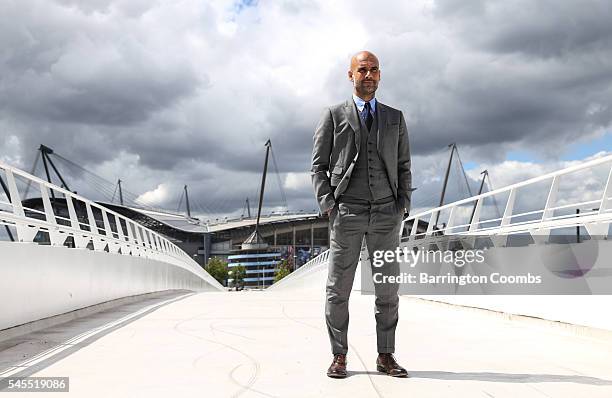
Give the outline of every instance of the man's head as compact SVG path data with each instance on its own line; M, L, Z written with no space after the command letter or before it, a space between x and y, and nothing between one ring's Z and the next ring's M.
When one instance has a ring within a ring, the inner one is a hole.
M378 58L372 53L368 51L360 51L351 58L350 68L348 72L348 77L351 82L353 82L354 94L367 101L371 100L374 96L380 80L380 71Z

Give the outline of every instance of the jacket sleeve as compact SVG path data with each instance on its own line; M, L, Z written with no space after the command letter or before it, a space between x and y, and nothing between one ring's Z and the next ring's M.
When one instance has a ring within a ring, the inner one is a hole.
M400 126L398 148L398 201L401 208L406 208L406 212L410 211L412 191L415 191L412 187L411 162L409 140L408 133L405 120L402 112L400 112Z
M314 143L313 148L312 159L311 176L315 194L318 204L322 214L335 206L334 196L331 187L329 173L330 158L333 145L334 131L334 124L332 114L330 109L325 109L315 130L313 139Z

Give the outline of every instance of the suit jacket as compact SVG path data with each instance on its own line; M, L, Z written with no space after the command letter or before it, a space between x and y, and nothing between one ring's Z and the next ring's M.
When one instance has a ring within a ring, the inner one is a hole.
M315 130L311 174L315 194L322 214L334 206L339 196L343 194L347 187L357 160L361 143L360 136L361 132L359 116L352 98L344 102L325 109ZM401 208L410 209L412 189L411 164L408 135L405 121L402 112L377 101L376 108L378 123L377 150L385 167L392 191ZM333 192L332 187L336 187Z

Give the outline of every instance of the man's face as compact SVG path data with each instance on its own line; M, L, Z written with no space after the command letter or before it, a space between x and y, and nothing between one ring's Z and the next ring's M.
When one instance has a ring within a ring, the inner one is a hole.
M366 55L360 54L355 58L351 64L351 68L348 73L349 80L353 82L355 92L360 98L373 96L377 89L380 78L380 72L378 60L372 54Z

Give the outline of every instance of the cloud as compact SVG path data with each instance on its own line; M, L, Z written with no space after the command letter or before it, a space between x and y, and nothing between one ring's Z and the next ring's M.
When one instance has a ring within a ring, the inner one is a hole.
M163 184L159 184L154 190L148 191L140 195L136 198L136 202L141 203L148 206L156 206L165 203L169 199L169 195L168 188Z
M311 178L310 173L287 173L285 178L284 187L291 190L306 189L311 189Z
M298 1L239 3L232 0L209 2L190 0L175 2L119 0L31 0L1 2L0 50L0 159L30 170L40 143L53 147L57 153L111 181L121 178L135 197L165 187L167 196L157 196L158 204L174 210L184 184L189 185L193 203L206 213L240 213L247 197L256 200L267 139L272 139L274 154L291 209L312 209L316 206L308 180L313 131L323 107L350 97L346 70L351 53L368 47L381 59L382 79L378 96L382 102L403 110L408 122L414 165L415 197L424 207L437 203L448 143L457 142L464 160L507 173L503 167L508 151L535 150L546 167L554 166L576 141L609 133L612 120L612 34L610 8L605 2L571 3L515 1L503 2L418 1L356 7L350 2ZM103 197L111 195L114 188L86 187L84 174L66 169L80 192ZM272 178L266 192L267 207L283 206L281 191ZM458 190L448 200L462 197Z

